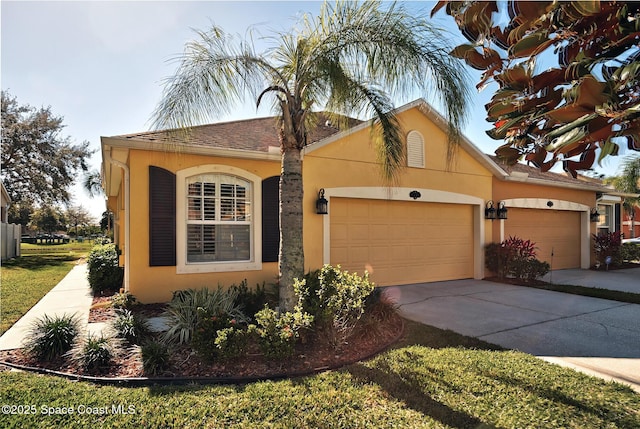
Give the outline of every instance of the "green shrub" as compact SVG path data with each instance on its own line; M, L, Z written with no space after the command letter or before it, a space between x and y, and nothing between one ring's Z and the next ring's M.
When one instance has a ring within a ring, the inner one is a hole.
M624 261L631 262L640 260L640 244L629 243L625 243L621 245L620 254L620 258Z
M231 359L239 357L246 353L248 345L254 329L244 328L231 326L217 331L215 342L216 355L222 359Z
M111 300L112 307L116 309L128 309L132 307L138 303L134 295L129 292L124 292L122 293L118 293L114 294Z
M145 342L141 347L141 351L144 373L148 375L156 375L160 374L169 367L170 359L169 351L167 345L163 343L155 341Z
M110 323L116 334L116 335L132 344L140 344L144 337L148 335L150 331L149 324L146 319L133 313L127 309L117 309L115 319Z
M249 318L253 319L254 315L266 305L276 305L277 299L274 293L267 291L264 281L262 285L258 284L255 289L249 289L246 280L244 280L238 285L233 285L230 287L230 291L236 294L235 302L244 314Z
M376 287L373 291L367 298L365 302L365 311L359 322L356 330L363 336L374 338L383 334L385 329L388 325L390 320L397 317L398 309L397 303L393 301L383 288Z
M260 311L255 315L257 325L255 329L259 339L259 345L265 357L272 359L277 359L286 358L292 356L297 341L300 337L300 330L310 328L313 322L313 316L303 311L300 306L296 306L293 312L280 313L267 307ZM254 328L250 328L250 332Z
M93 247L88 257L88 268L89 272L88 276L89 284L94 294L102 293L106 291L118 291L122 284L123 276L124 273L123 268L118 266L119 260L118 252L115 245L111 244L99 245Z
M526 262L526 266L523 273L523 278L528 281L531 282L540 278L544 276L549 273L550 269L550 265L546 262L540 261L536 259L531 259Z
M39 360L51 360L65 353L71 349L79 332L80 324L79 320L76 315L48 316L46 314L33 322L28 331L27 339L24 346L28 354Z
M218 349L215 343L219 331L231 327L239 326L237 320L228 314L212 313L201 307L197 309L197 322L191 342L191 346L200 356L206 360L214 360L218 355Z
M172 299L169 303L165 314L168 319L167 323L170 328L164 335L165 341L182 344L191 342L195 329L203 317L224 316L245 324L247 320L236 301L237 292L231 290L225 291L219 287L215 291L207 288L199 289L191 289L174 292Z
M340 266L334 267L327 265L317 272L308 274L302 281L295 280L294 288L299 297L303 309L313 315L318 326L325 330L331 343L335 346L340 346L351 334L364 311L367 297L373 292L375 286L369 280L367 271L362 278L356 274L341 270Z
M68 353L69 357L78 364L85 370L91 372L97 372L106 368L110 363L116 354L119 343L112 338L102 335L96 335L88 334L84 339L76 343Z

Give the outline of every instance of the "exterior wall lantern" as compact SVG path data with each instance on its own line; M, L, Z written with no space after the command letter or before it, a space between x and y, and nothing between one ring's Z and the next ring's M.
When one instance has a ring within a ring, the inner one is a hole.
M316 202L316 213L319 214L324 215L328 214L328 201L324 196L324 192L325 194L324 188L321 188L318 194L318 198Z
M485 210L485 219L489 220L493 220L496 219L496 214L497 210L495 209L494 204L492 200L490 200L486 203Z
M498 203L497 215L498 219L502 220L506 220L507 218L508 209L506 207L504 202L502 201Z
M597 222L599 221L599 217L600 215L597 208L596 207L592 207L590 211L590 222Z

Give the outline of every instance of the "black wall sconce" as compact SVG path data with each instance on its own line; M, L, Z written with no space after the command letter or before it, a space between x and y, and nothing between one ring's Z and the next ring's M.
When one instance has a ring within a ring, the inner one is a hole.
M506 220L507 218L508 209L506 207L504 202L502 201L498 203L497 215L498 219L502 220Z
M496 216L497 211L492 200L490 200L486 203L485 210L485 219L489 220L493 220L496 219L497 215Z
M599 221L599 217L600 215L597 208L596 207L592 207L590 211L590 222L597 222Z
M328 201L324 196L325 192L323 188L321 188L318 194L318 198L316 202L316 213L319 214L324 215L328 214Z

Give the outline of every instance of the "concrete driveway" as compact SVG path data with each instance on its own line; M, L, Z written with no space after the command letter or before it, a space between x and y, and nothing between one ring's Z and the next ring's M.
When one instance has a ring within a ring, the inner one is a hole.
M605 300L479 280L463 280L388 287L388 291L398 304L402 315L408 319L478 338L504 347L518 350L607 379L613 379L630 385L640 393L640 305Z
M579 269L575 269L555 270L545 276L542 280L555 284L559 284L576 285L616 290L640 294L640 268L634 268L630 269L614 270L607 271L603 270L599 271Z

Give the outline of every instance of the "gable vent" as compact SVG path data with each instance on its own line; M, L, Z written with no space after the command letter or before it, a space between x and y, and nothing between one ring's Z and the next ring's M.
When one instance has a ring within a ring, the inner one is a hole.
M407 136L407 166L417 168L425 168L424 140L422 136L419 132L415 131L410 131Z

